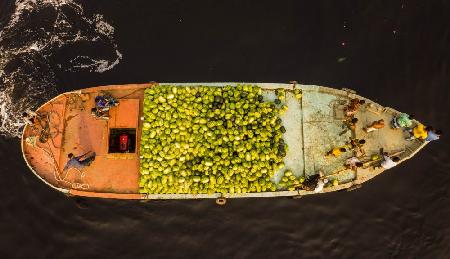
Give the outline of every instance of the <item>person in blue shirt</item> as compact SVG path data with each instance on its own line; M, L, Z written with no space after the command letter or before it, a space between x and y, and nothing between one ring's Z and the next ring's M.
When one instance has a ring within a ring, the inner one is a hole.
M103 111L107 111L108 110L112 107L117 106L119 103L116 99L111 96L107 95L100 96L100 95L95 97L95 101L96 105L97 108Z
M109 119L109 117L108 113L111 107L113 107L119 105L119 102L113 97L109 95L100 95L95 97L95 107L91 109L91 114L96 117L98 118L105 119Z
M440 130L433 130L432 128L427 131L427 138L426 136L425 141L429 142L434 141L439 139L442 134L442 131Z
M94 152L88 152L80 156L76 157L71 153L67 154L69 159L65 166L63 170L63 172L65 172L71 168L74 168L81 169L85 167L90 165L95 159L96 153ZM87 155L90 154L89 156Z

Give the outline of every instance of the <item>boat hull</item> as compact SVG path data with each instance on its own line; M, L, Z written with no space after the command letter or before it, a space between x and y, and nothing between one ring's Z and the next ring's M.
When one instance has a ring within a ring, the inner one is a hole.
M139 150L142 122L139 118L143 115L143 98L145 89L159 84L154 83L144 84L114 85L89 88L62 94L47 102L37 109L37 114L45 114L43 120L49 125L27 126L23 130L22 147L24 159L33 173L51 187L68 195L103 198L126 199L170 199L233 198L301 196L315 193L304 190L233 194L140 194L138 185L139 177ZM324 157L324 153L332 147L344 144L350 137L367 139L366 151L369 155L377 153L380 147L391 153L399 152L402 162L414 156L426 143L418 140L405 142L402 130L393 130L388 126L372 134L361 131L362 125L381 118L388 121L399 112L391 108L384 107L347 89L340 90L321 86L266 83L245 83L260 86L266 93L265 97L270 98L272 91L280 87L291 91L294 87L302 89L303 96L299 105L283 118L288 133L294 132L287 136L291 154L287 154L287 165L295 168L297 174L307 177L322 170L330 180L338 179L340 184L324 188L323 192L353 189L383 172L382 168L369 167L356 170L343 170L343 160L331 160ZM108 152L110 141L108 137L114 129L136 128L135 153L113 154ZM120 104L117 109L112 108L110 120L99 120L90 115L90 110L94 104L94 96L106 92L119 99ZM352 98L366 99L366 104L357 115L361 124L356 130L348 131L341 135L343 120L343 107ZM69 153L80 154L94 150L98 155L91 167L80 170L72 169L66 172L62 172ZM158 83L162 85L192 86L199 85L215 87L229 85L236 85L240 83ZM42 129L47 126L45 137L40 140Z

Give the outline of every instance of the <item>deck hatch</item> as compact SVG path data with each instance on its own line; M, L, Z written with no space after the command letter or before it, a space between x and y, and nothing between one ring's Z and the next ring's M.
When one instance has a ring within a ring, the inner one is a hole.
M136 151L136 129L134 128L111 128L109 132L109 138L108 153L135 153ZM126 148L123 147L124 143L126 146Z

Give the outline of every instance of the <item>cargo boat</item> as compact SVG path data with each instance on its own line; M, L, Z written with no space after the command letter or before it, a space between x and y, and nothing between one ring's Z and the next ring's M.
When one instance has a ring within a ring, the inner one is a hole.
M111 85L88 88L61 94L42 105L36 111L45 123L34 127L28 125L24 127L21 143L24 160L33 173L47 185L69 196L77 196L120 199L153 200L160 199L191 199L210 198L223 200L229 198L270 197L291 196L296 198L315 193L304 189L240 193L184 194L140 194L139 189L140 167L140 145L143 123L142 121L145 89L161 85L171 85L191 87L200 85L210 87L233 86L244 83L150 83L146 84ZM335 185L327 184L321 193L356 189L367 181L383 172L382 168L372 166L372 154L378 154L381 147L388 153L397 155L401 158L400 163L412 157L428 143L418 140L404 140L409 134L399 129L392 129L389 124L392 118L401 113L391 108L384 107L345 88L340 90L326 87L312 85L269 83L245 83L261 87L265 99L272 101L275 97L275 89L285 89L287 93L285 102L289 109L281 118L286 131L283 137L289 148L284 161L287 167L291 168L296 176L308 177L322 170L325 177L331 181L336 179L339 184ZM332 148L344 145L351 138L365 139L363 162L366 166L355 169L348 169L344 167L345 160L354 155L350 151L338 158L329 159L323 155ZM103 93L107 93L117 99L120 104L109 111L109 119L104 120L93 117L90 110L95 106L94 98ZM97 155L95 161L88 167L81 169L72 169L62 174L69 153L82 154L88 151L95 151ZM367 101L357 112L355 116L359 119L357 127L353 130L344 130L344 108L352 97ZM116 152L117 137L125 132L131 143L131 149L127 153ZM387 126L374 132L366 133L361 127L383 118ZM294 89L301 89L302 96L298 102L290 92ZM273 178L274 182L280 181L280 174L278 171Z

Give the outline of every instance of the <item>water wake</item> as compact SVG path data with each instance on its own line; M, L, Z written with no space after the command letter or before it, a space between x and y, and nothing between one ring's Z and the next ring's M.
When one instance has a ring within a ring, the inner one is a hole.
M114 27L105 21L101 14L88 14L79 3L72 0L17 0L13 12L0 31L0 135L11 137L20 136L20 130L24 123L20 119L22 111L29 109L34 109L57 93L56 82L56 72L61 71L87 71L101 73L111 69L119 63L122 57L114 40Z

